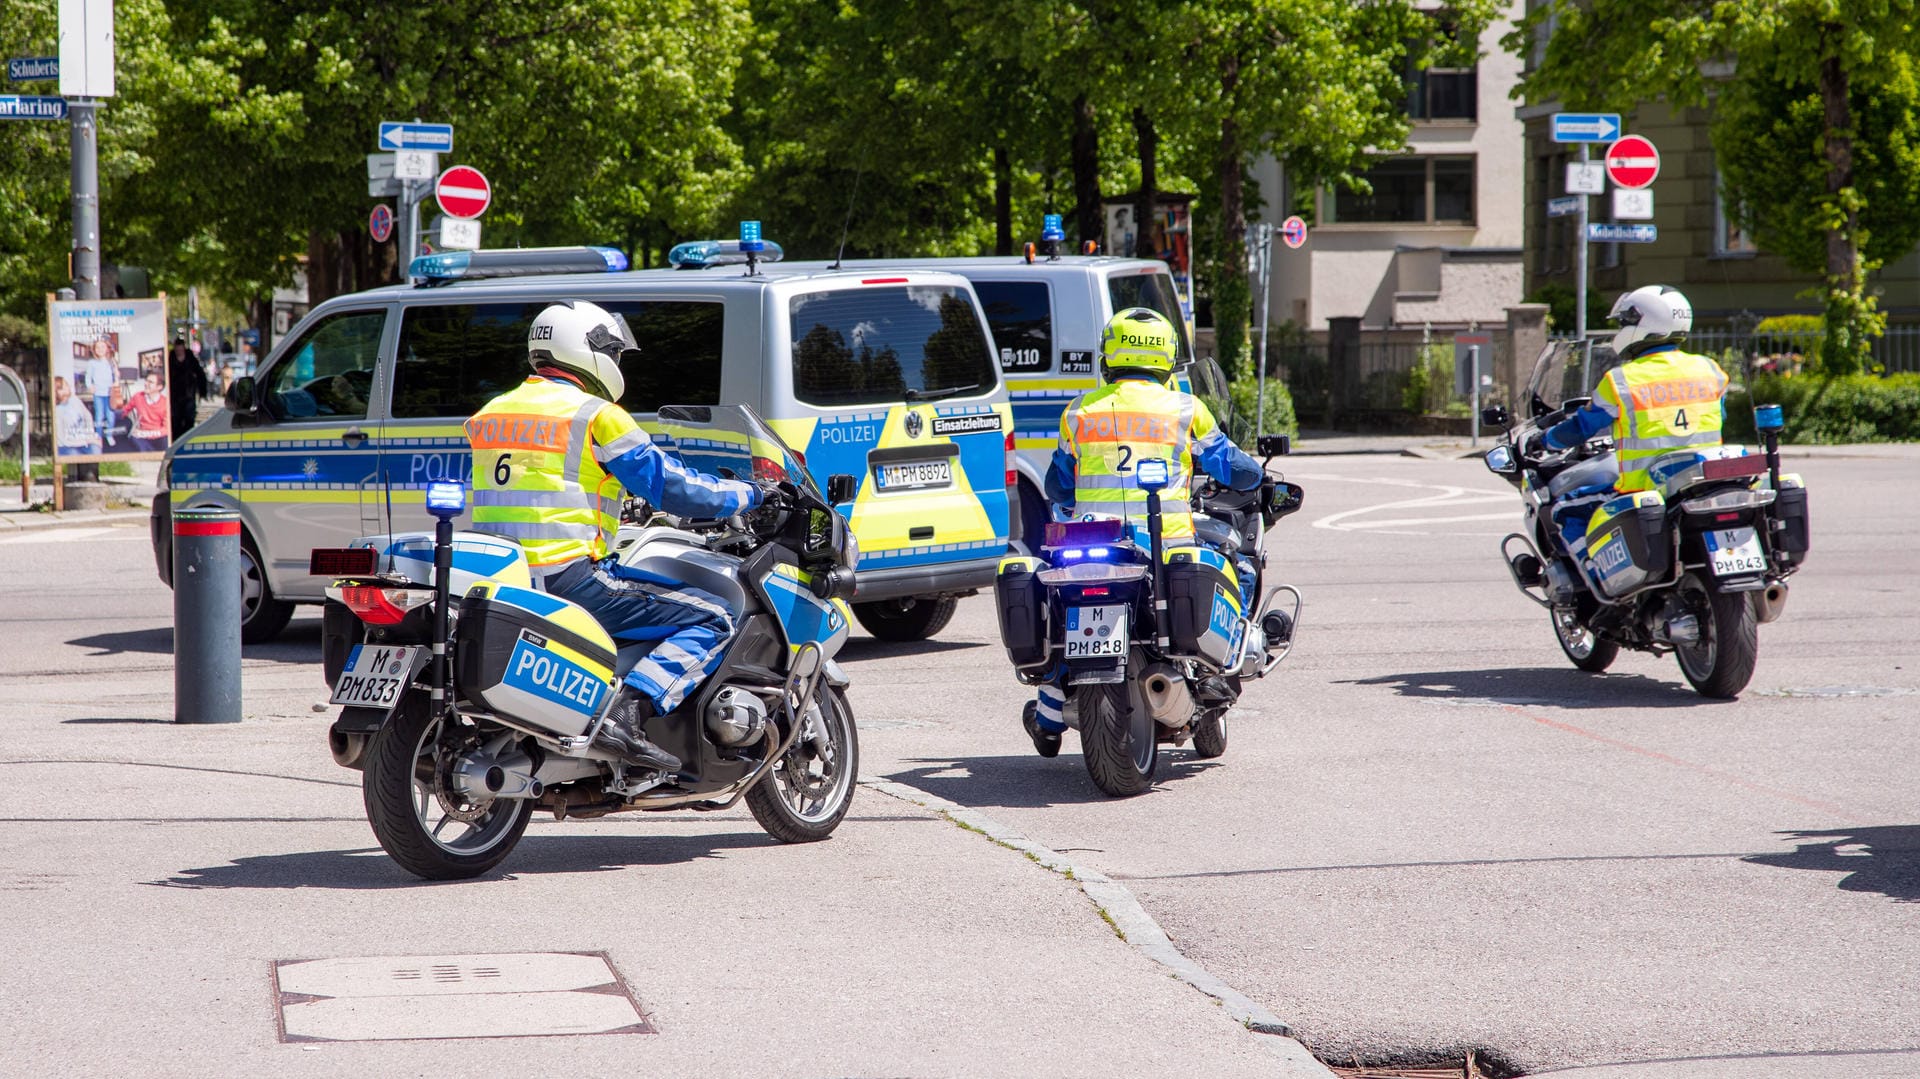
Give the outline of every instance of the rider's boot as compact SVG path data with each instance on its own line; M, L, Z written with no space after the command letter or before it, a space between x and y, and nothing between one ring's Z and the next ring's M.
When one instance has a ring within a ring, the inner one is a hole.
M622 686L596 741L608 749L620 755L628 765L674 773L683 766L679 758L648 740L643 731L644 721L655 714L654 706L648 698L630 686Z
M1057 756L1061 747L1062 739L1060 733L1047 730L1039 725L1037 717L1037 704L1033 701L1027 701L1022 713L1022 724L1033 743L1037 752L1043 757L1051 758Z

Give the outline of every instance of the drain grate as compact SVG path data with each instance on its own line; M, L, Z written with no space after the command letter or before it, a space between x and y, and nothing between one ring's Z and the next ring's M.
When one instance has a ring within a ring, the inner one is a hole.
M272 972L282 1042L409 1040L654 1032L640 1007L604 952L443 956L394 956L275 961Z
M1339 1079L1516 1079L1521 1073L1485 1059L1473 1049L1460 1054L1434 1054L1434 1058L1417 1063L1394 1063L1362 1064L1357 1057L1350 1057L1348 1063L1343 1064L1330 1060L1322 1060Z

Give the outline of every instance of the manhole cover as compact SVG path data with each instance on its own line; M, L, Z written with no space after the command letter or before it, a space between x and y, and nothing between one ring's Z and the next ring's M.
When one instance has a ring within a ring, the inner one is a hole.
M654 1032L625 984L602 952L424 956L395 956L276 961L273 968L281 1040L289 1042L431 1039L637 1033Z

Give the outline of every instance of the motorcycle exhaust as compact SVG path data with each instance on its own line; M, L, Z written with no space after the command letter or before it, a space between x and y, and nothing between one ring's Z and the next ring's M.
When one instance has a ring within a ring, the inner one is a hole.
M1149 665L1142 673L1142 693L1149 712L1157 722L1170 727L1183 727L1192 720L1193 700L1184 678L1176 668L1163 662Z
M1789 594L1789 588L1785 582L1772 582L1761 592L1754 594L1755 615L1757 622L1766 623L1774 621L1782 614Z
M367 735L360 733L349 733L329 730L328 739L329 749L336 764L342 767L364 770L364 759L367 742Z
M1700 629L1697 617L1692 614L1681 614L1667 620L1663 626L1663 633L1666 641L1677 644L1694 644L1700 640Z
M509 752L494 756L481 752L464 756L452 770L450 778L453 787L468 798L479 801L495 798L539 798L544 792L544 785L533 775L534 767L531 757L519 752Z

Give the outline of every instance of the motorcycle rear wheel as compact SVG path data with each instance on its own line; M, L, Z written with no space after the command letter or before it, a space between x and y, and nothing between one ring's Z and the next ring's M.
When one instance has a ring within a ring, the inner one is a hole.
M527 828L535 805L531 799L495 799L480 805L461 804L451 811L442 800L460 797L443 789L440 780L451 748L443 743L441 721L432 717L429 699L423 692L407 694L384 728L373 737L367 751L363 782L363 798L370 824L383 849L405 870L428 880L466 879L488 872L506 858ZM477 813L466 821L458 818Z
M1688 573L1680 582L1679 593L1699 621L1699 640L1694 645L1677 644L1674 651L1685 678L1703 696L1718 699L1734 699L1748 685L1757 664L1757 625L1752 606L1745 593L1723 593L1714 589L1711 582L1694 573Z
M1088 774L1098 788L1111 797L1130 797L1150 790L1158 767L1159 756L1153 717L1143 708L1133 708L1127 683L1107 685L1084 685L1073 691L1078 695L1082 751Z
M853 712L841 689L826 686L819 697L820 710L816 721L823 725L824 748L809 745L803 735L773 769L747 792L745 800L756 821L771 835L786 844L823 841L838 827L848 811L858 771L858 741Z
M1564 653L1578 669L1591 673L1604 672L1616 659L1620 650L1618 644L1603 639L1588 627L1575 610L1552 609L1550 619L1558 642Z

